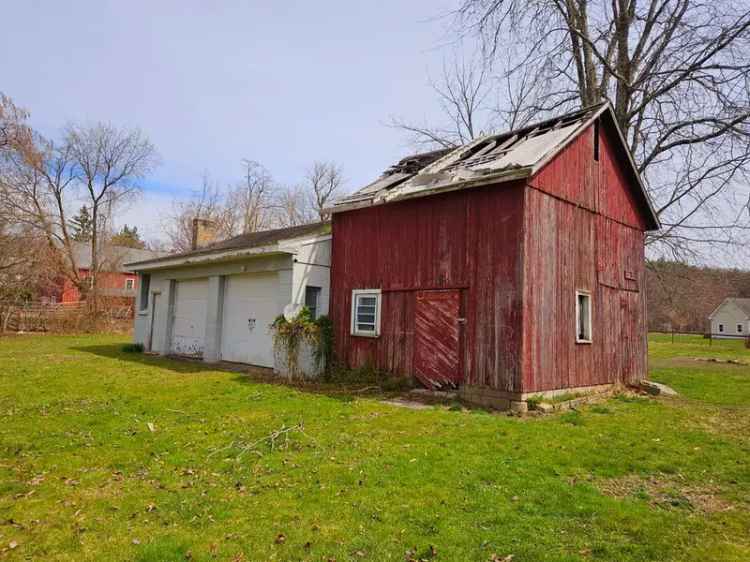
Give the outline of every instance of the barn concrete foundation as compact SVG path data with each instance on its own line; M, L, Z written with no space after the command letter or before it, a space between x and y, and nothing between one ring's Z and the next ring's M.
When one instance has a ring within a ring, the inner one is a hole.
M565 394L578 394L582 395L601 394L612 392L618 386L614 384L602 384L589 386L566 388L535 392L518 393L499 390L488 387L475 385L462 385L459 390L459 398L467 403L500 411L511 411L515 413L523 413L529 410L527 402L530 397L550 400Z

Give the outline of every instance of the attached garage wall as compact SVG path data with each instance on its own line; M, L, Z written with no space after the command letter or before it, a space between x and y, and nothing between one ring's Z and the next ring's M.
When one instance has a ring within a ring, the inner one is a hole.
M207 283L210 278L256 273L271 273L279 279L291 279L292 259L290 255L279 255L239 261L152 271L151 276L149 302L145 310L141 310L140 293L138 297L137 307L139 311L136 316L134 341L146 344L151 328L155 302L158 309L153 319L152 351L163 354L170 354L171 332L171 320L175 309L170 307L170 303L174 304L175 300L170 294L180 282L200 279ZM153 293L159 294L155 301ZM221 328L222 321L218 321L218 327ZM287 281L287 288L292 281ZM288 297L285 303L290 301Z
M267 367L273 367L273 341L270 326L274 320L283 310L284 298L280 289L280 272L227 276L225 280L221 340L221 360L238 362Z
M303 304L307 285L320 287L319 314L327 314L330 282L330 236L325 236L285 240L279 254L247 258L230 262L186 265L174 268L150 271L149 302L143 307L140 292L138 298L134 340L146 344L151 341L151 350L163 354L173 353L202 356L207 361L225 360L273 368L273 346L270 325L290 302Z
M171 334L170 352L179 355L202 356L205 345L207 307L208 295L208 278L178 281L175 285L174 312Z

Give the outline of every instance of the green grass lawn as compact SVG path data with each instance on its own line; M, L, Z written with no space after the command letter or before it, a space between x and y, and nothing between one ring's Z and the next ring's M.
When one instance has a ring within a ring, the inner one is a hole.
M588 560L631 561L750 560L750 367L695 360L712 357L750 360L750 353L737 342L707 342L698 338L655 337L651 346L652 379L671 385L682 394L678 399L624 396L561 415L522 419L482 412L440 408L413 411L385 404L372 395L312 392L254 381L241 374L211 370L200 365L119 352L125 338L105 336L26 336L0 339L0 560L264 560L401 560L486 561ZM290 427L271 443L263 437Z

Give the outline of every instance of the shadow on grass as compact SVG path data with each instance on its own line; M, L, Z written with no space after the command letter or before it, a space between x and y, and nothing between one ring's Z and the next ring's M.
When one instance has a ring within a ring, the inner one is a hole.
M108 345L94 345L73 347L74 350L86 353L90 353L102 357L137 363L167 369L181 373L197 373L214 371L219 370L231 370L229 369L222 369L219 364L209 364L197 359L159 356L138 352L124 352L122 349L122 344L112 344Z
M272 369L228 362L206 363L199 359L174 356L162 356L136 352L123 352L121 343L109 345L95 345L72 347L76 351L93 354L102 357L131 362L173 371L177 373L203 373L221 371L237 373L230 381L241 384L267 384L291 388L305 393L325 395L340 401L349 402L361 397L374 398L392 398L403 394L403 392L384 392L379 386L369 383L330 383L314 381L291 381L274 374Z

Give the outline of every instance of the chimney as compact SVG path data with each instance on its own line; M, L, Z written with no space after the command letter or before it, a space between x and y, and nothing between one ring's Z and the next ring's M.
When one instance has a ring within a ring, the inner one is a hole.
M193 218L192 223L192 237L191 246L192 250L202 249L216 241L216 226L214 222L207 219Z

